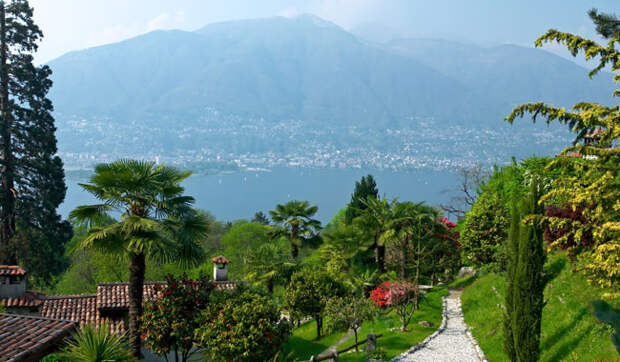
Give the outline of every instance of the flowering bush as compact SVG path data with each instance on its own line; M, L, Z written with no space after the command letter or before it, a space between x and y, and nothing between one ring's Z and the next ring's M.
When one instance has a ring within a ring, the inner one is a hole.
M382 307L388 307L388 296L392 282L386 281L373 290L371 292L371 297L377 306Z
M197 318L202 310L206 307L212 287L209 280L192 280L185 277L178 279L168 275L166 285L156 287L159 296L156 300L146 302L142 318L141 335L146 347L158 355L165 356L174 351L175 355L180 356L182 361L186 361L190 356L194 341L194 331L199 325Z
M381 283L381 285L371 292L371 297L376 304L381 307L391 307L399 317L401 321L401 331L405 331L412 317L415 310L415 301L419 291L417 285L406 281L400 282L388 282Z

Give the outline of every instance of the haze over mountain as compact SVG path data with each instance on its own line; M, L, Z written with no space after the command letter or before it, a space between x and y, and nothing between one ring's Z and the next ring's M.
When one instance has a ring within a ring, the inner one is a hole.
M423 122L428 127L447 125L469 129L487 127L492 130L507 129L501 121L515 104L543 100L566 107L584 99L610 103L613 84L604 74L589 81L585 69L556 55L540 50L510 45L486 48L440 40L399 39L379 44L359 38L334 24L311 15L302 15L291 19L282 17L215 23L194 32L178 31L156 31L121 42L69 53L50 62L55 83L50 94L55 106L59 125L67 125L67 129L59 128L61 151L102 153L122 150L129 135L149 131L153 141L130 142L132 151L148 154L172 154L197 148L216 147L222 152L273 152L285 154L291 149L299 149L299 142L329 142L329 147L342 148L364 146L364 141L381 151L404 148L388 144L393 140L371 133L358 139L345 131L349 128L400 129L413 131L408 137L417 140L415 129L424 134ZM88 133L76 124L104 122L99 135ZM240 125L270 130L260 137L253 130L237 138ZM108 137L111 129L119 131L117 137ZM213 150L208 150L200 157L208 159ZM275 138L291 139L290 143L280 140L273 144ZM75 145L76 136L86 142ZM293 123L296 130L287 129Z

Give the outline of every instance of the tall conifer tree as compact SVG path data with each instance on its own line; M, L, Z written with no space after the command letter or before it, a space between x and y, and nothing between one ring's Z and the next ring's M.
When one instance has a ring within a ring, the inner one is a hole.
M521 215L519 211L517 197L513 197L511 214L512 215L508 241L506 247L507 259L505 297L505 308L503 324L504 336L504 350L511 361L516 361L516 354L513 335L512 325L512 321L514 313L514 303L513 301L515 285L515 277L518 259L520 233Z
M517 263L514 269L514 279L512 302L512 317L511 324L514 343L514 359L516 355L516 361L525 362L536 362L539 357L540 334L543 304L543 295L545 284L543 276L543 267L545 260L545 256L543 248L543 229L539 223L544 211L542 206L538 202L542 194L541 183L538 177L534 177L531 184L529 193L523 203L522 214L527 216L520 231L518 249Z
M71 227L67 222L63 222L56 212L57 207L63 202L66 191L62 161L57 155L54 120L51 114L53 107L47 95L52 83L49 77L52 71L46 66L33 66L33 54L37 49L37 43L42 37L42 32L32 19L33 11L26 0L0 0L0 219L0 263L12 264L21 263L30 269L34 276L46 279L50 273L60 269L61 256L64 251L64 242L71 237Z
M368 197L377 198L379 197L377 186L373 177L370 173L369 175L362 177L361 180L355 183L355 188L353 193L345 215L345 224L350 225L354 218L360 215L362 210L366 209L366 205L361 201L367 199Z

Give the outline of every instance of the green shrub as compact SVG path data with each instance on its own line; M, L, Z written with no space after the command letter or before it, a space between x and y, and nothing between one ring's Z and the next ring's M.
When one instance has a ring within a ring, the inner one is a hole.
M200 326L196 331L196 338L198 343L213 360L257 361L270 360L281 351L283 343L287 341L291 333L291 325L287 320L281 319L279 309L266 297L249 291L245 291L237 295L232 294L226 299L219 303L210 302L199 318Z
M489 269L494 271L503 270L505 264L502 245L507 236L510 214L504 203L494 193L483 193L478 199L466 217L460 237L460 241L466 261L477 268Z
M61 361L65 360L81 362L128 361L137 361L130 352L125 343L124 337L109 333L110 329L105 323L98 328L88 325L76 332L68 342L62 353L58 354L58 360Z

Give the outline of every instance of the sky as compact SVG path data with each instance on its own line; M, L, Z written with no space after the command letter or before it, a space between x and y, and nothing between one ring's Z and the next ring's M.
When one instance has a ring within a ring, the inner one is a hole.
M116 42L158 29L178 29L192 31L211 23L231 20L277 16L293 16L303 13L310 13L331 21L348 30L367 24L404 37L417 37L449 39L488 46L503 44L514 44L532 47L536 38L550 28L569 32L596 39L592 24L586 14L587 10L593 7L605 12L620 14L620 0L378 0L127 0L31 0L30 4L35 9L35 20L44 32L44 37L35 56L36 63L44 63L70 51ZM548 50L567 56L559 46L550 46Z

